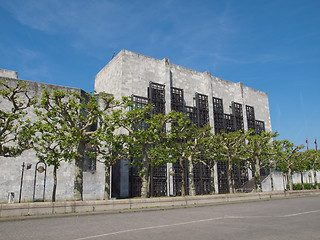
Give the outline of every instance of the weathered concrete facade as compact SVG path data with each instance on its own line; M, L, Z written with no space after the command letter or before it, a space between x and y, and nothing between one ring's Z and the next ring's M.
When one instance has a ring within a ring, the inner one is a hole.
M16 203L19 199L19 196L21 183L22 167L23 162L32 164L31 169L27 170L25 166L24 173L21 198L21 201L32 201L33 199L35 174L35 167L38 160L34 150L30 149L23 152L21 156L13 158L0 157L0 202L6 202L8 198L8 193L14 192ZM96 171L92 172L84 172L84 199L102 199L104 191L104 165L97 162ZM62 162L57 172L57 180L58 178L56 198L58 200L73 200L73 190L75 166L66 162ZM40 97L43 88L60 90L81 92L81 89L54 85L24 80L20 80L21 81L25 82L29 90L29 96L35 96ZM47 170L45 192L45 200L51 200L53 184L53 166L48 166ZM19 81L16 77L18 72L16 72L5 70L0 70L0 79L3 79L13 86ZM37 173L35 199L42 198L44 174ZM34 121L36 118L33 108L30 108L26 117ZM11 103L1 100L1 108L6 109L11 109ZM2 74L4 72L7 74Z
M231 107L233 101L242 105L243 124L244 130L248 129L247 123L246 108L247 105L254 108L255 115L255 119L258 119L264 123L265 131L272 131L269 108L268 97L266 93L244 86L242 82L236 83L224 80L214 76L209 72L202 73L192 70L170 63L169 59L160 60L145 56L125 50L122 50L119 54L112 59L96 76L95 81L95 91L100 92L107 92L112 94L119 99L123 96L131 96L132 94L140 96L147 96L147 91L150 82L152 82L165 85L165 110L167 113L171 111L171 87L178 88L183 90L185 106L195 106L195 94L198 93L208 96L209 124L214 127L213 97L222 99L223 103L223 112L229 115ZM120 195L123 197L129 196L129 168L124 162L120 167ZM216 178L216 190L218 188ZM251 172L248 177L251 178Z
M209 72L202 73L179 66L170 63L168 59L158 60L125 50L123 50L113 59L96 75L95 82L95 90L98 92L107 92L112 94L117 98L124 96L130 96L133 94L143 96L147 96L147 89L150 81L166 85L166 112L170 112L170 87L180 88L184 90L186 105L193 106L193 99L196 92L209 96L209 120L213 122L213 110L212 101L210 101L210 97L222 98L224 103L224 112L228 114L231 101L238 102L244 105L254 106L256 118L265 122L265 131L272 131L269 107L268 97L266 93L244 86L242 82L236 83L230 82L214 76ZM246 115L244 112L244 123L246 126Z

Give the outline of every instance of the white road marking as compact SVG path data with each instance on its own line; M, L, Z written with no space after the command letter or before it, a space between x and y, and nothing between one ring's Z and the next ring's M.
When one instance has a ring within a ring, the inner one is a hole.
M278 217L288 217L302 215L311 213L320 212L320 210L313 210L315 211L304 212L292 214L281 216Z
M240 219L261 218L281 218L290 217L307 214L312 213L320 212L320 210L313 210L315 211L302 212L293 214L278 216L229 216L219 217L215 218L203 219L192 221L177 223L173 224L161 225L146 227L140 228L130 229L114 232L97 235L94 235L81 238L73 239L76 240L84 240L91 239L108 236L131 232L140 231L146 230L163 228L191 224L203 222L213 221L227 219Z

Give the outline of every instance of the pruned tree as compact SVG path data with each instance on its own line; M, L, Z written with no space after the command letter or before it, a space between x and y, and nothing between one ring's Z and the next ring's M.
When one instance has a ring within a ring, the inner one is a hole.
M272 158L275 154L274 150L272 146L272 139L279 135L276 133L262 131L261 134L256 134L254 129L247 131L245 136L246 140L245 149L245 156L248 168L253 172L255 183L255 191L260 192L262 191L260 171L269 167L272 166Z
M67 161L75 161L74 194L74 200L83 200L83 166L86 153L90 152L90 148L96 143L95 134L96 129L92 128L98 120L102 116L119 104L112 96L102 93L97 97L96 95L89 93L73 91L64 92L66 91L44 89L42 93L40 102L36 112L37 115L44 128L46 134L53 135L52 141L59 144L59 149L63 151L66 146L68 146L68 157Z
M232 174L233 166L235 165L239 165L239 162L243 160L244 159L245 145L245 137L244 133L240 130L239 131L226 133L222 132L221 134L217 134L216 137L217 144L216 147L218 148L217 153L217 158L222 159L227 162L228 167L228 171L227 172L228 176L229 192L234 194L235 190L235 186L234 182L232 178Z
M71 141L67 141L66 138L68 138L66 131L61 131L59 125L55 125L54 122L39 120L34 123L34 128L38 133L33 137L34 141L34 147L37 156L40 161L46 162L49 166L53 166L53 181L52 198L52 202L55 202L56 198L57 184L58 181L57 176L57 171L63 161L71 162L73 158L72 153L74 147ZM37 115L41 117L41 112L36 110Z
M133 159L131 163L132 166L139 169L140 174L139 175L142 181L141 192L141 197L146 198L150 196L150 189L151 177L150 172L152 167L156 167L167 162L169 159L162 155L163 151L158 151L158 148L165 137L166 132L165 130L165 126L168 120L167 115L160 114L154 115L153 112L153 107L149 105L143 108L135 107L131 104L131 109L123 113L120 117L117 124L128 132L128 138L127 142L129 151L129 156Z
M169 150L172 161L179 163L181 178L181 196L186 196L186 176L188 172L188 179L189 195L193 196L196 195L195 183L194 182L193 164L198 161L199 161L200 157L202 138L201 140L201 131L196 125L190 121L185 113L172 111L169 113L170 119L171 127L167 134L167 147ZM186 165L188 165L188 169L185 169Z
M304 190L304 183L303 172L310 169L310 162L314 155L312 150L307 150L303 152L299 152L295 157L295 165L293 170L299 172L300 176L301 186L302 184L302 190Z
M211 133L211 128L206 127L204 130L205 132L205 137L203 142L203 146L202 152L203 150L202 156L205 156L204 157L200 159L200 162L209 168L210 172L210 194L215 194L216 190L215 189L215 167L218 162L222 161L226 160L225 159L221 153L220 155L220 150L221 146L219 141L220 137L220 136Z
M196 124L192 124L192 127L189 127L187 138L186 147L187 152L185 153L188 157L189 175L189 195L193 196L196 195L196 189L194 180L193 165L200 163L206 165L210 170L213 155L211 151L210 145L211 135L211 129L210 125L206 125L202 127L198 127ZM210 187L211 187L210 191L213 192L215 191L214 186L214 181L212 185L212 180L214 180L214 172L210 171L211 173L211 183Z
M313 171L314 179L314 184L317 190L318 188L319 190L319 186L317 180L317 171L319 171L320 169L320 150L308 150L304 152L307 154L307 159L306 159L308 162L308 169L312 170Z
M272 143L274 143L274 147L277 152L275 156L277 170L278 169L288 175L289 190L293 190L293 185L292 176L294 168L297 163L296 158L298 155L300 150L305 147L303 145L297 146L292 143L288 140L284 140L278 141L280 140L276 140Z
M30 107L34 105L36 101L34 97L32 97L27 87L26 83L22 81L10 82L8 80L0 79L0 102L2 107L0 109L0 156L7 157L14 157L20 155L24 151L33 147L32 140L31 141L34 131L30 123L31 122L28 116L28 111Z

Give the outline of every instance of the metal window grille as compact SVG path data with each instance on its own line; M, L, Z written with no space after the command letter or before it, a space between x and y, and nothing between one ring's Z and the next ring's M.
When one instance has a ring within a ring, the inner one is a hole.
M150 103L154 105L154 114L165 114L165 85L152 82L149 83L148 92L148 97L150 101Z
M175 174L173 178L174 180L174 195L179 196L181 196L182 180L181 171L181 167L179 163L180 162L176 162L172 164L175 171ZM185 180L184 178L185 184L185 189L187 195L188 193L188 170L188 166L187 162L184 162L183 165L185 173Z
M235 165L233 167L232 172L232 176L234 183L234 187L236 190L242 188L243 188L244 184L248 181L248 174L246 166L244 161L240 161Z
M151 173L151 180L152 178L151 185L151 190L150 188L151 196L155 197L164 196L168 195L167 194L167 166L165 165L160 165L162 166L154 167L152 168Z
M140 171L141 170L137 167L131 167L130 170L129 178L130 184L130 196L135 197L140 197L141 195L141 191L142 181L139 175ZM144 108L149 104L149 99L145 97L135 95L131 95L131 99L134 107L143 109ZM134 130L147 129L148 125L143 121L139 123L135 123L132 127ZM136 161L133 158L132 161Z
M197 109L194 107L189 106L185 106L185 111L189 120L196 124L197 122Z
M213 107L214 123L214 127L215 133L220 133L225 130L224 121L224 116L223 105L223 101L222 99L213 97Z
M149 104L149 99L145 97L134 95L132 95L131 98L132 104L133 102L134 107L143 109L144 108Z
M129 180L130 182L130 196L133 197L140 197L141 195L142 180L141 179L139 175L140 171L138 167L131 167L130 170Z
M208 96L198 93L196 93L195 100L196 100L197 116L197 123L199 127L203 127L204 125L208 124L209 120L208 100Z
M260 135L261 135L262 131L265 131L265 125L264 121L257 120L255 121L256 129L256 133Z
M229 193L228 175L228 163L224 161L220 161L217 163L218 181L218 189L220 194L225 193Z
M160 84L151 82L150 81L148 89L148 98L134 95L133 94L131 98L134 106L138 108L143 108L152 103L154 107L153 114L165 114L165 85ZM167 177L167 172L166 165L162 166L156 167L151 168L150 175L151 173L150 192L151 196L165 196L167 193L167 183L166 185ZM140 171L139 167L131 167L129 180L130 182L130 196L135 197L141 196L141 191L142 181L139 175ZM143 122L141 122L132 127L138 129L147 129L148 125Z
M142 109L146 107L149 103L149 99L148 98L135 95L133 95L131 96L131 100L132 102L134 107ZM138 130L143 129L147 129L148 127L148 125L143 121L142 121L138 123L134 123L132 127L133 129Z
M248 129L253 129L257 128L255 126L255 116L254 107L246 105L246 111L247 119Z
M234 125L235 131L241 130L244 131L243 117L242 104L234 102L232 102L232 108L234 119Z
M184 98L183 89L176 88L172 87L171 90L171 110L178 112L183 112L184 110Z
M199 164L194 164L194 179L196 190L196 194L199 195L206 194L210 194L210 171L208 167L201 163L197 163Z
M235 131L234 122L234 116L231 114L224 114L224 119L225 127L224 132L226 133L233 132Z

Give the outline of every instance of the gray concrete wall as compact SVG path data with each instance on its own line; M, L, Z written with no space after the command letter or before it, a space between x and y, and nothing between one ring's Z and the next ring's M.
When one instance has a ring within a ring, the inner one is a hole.
M18 72L9 70L1 69L0 70L0 77L6 78L10 78L17 79L18 77Z
M279 191L284 190L286 185L288 184L287 181L286 177L283 176L282 172L277 171L273 171L272 174L273 177L274 191ZM304 177L303 179L304 183L309 183L313 184L314 182L314 178L313 171L306 171L302 173ZM262 183L262 189L264 192L268 192L272 190L271 185L271 180L269 175ZM293 182L294 184L299 183L301 183L301 177L300 173L294 173L292 177ZM317 172L317 181L319 184L320 180L320 173L318 170Z
M95 80L95 89L98 93L102 92L111 93L110 89L114 89L113 90L112 94L117 98L121 98L121 88L123 79L122 76L122 52L121 52L113 58L104 68L100 70L100 72L96 75Z
M261 120L265 122L265 130L270 132L272 131L270 114L268 97L267 93L254 89L247 87L244 86L243 90L244 102L247 105L253 106L254 107L255 115L256 120Z
M22 153L21 156L14 158L8 158L0 157L0 202L6 202L8 198L8 192L14 192L16 203L19 199L19 196L21 180L22 164L23 162L32 164L32 168L24 171L24 177L21 201L32 201L35 173L35 166L38 161L35 150L31 149ZM58 182L56 200L73 200L73 185L75 168L73 163L62 162L57 174ZM97 168L94 174L87 172L84 173L84 199L102 199L104 191L104 165L97 162ZM31 96L35 96L40 97L43 87L51 89L63 90L64 91L82 91L79 89L66 87L22 80L27 84ZM53 181L53 166L48 166L46 186L45 199L47 200L51 200ZM42 176L38 173L36 192L36 198L42 197L43 185ZM27 117L33 120L37 119L32 108L29 108ZM8 102L2 101L1 103L1 108L11 108ZM6 79L10 84L15 85L18 80L14 79Z

